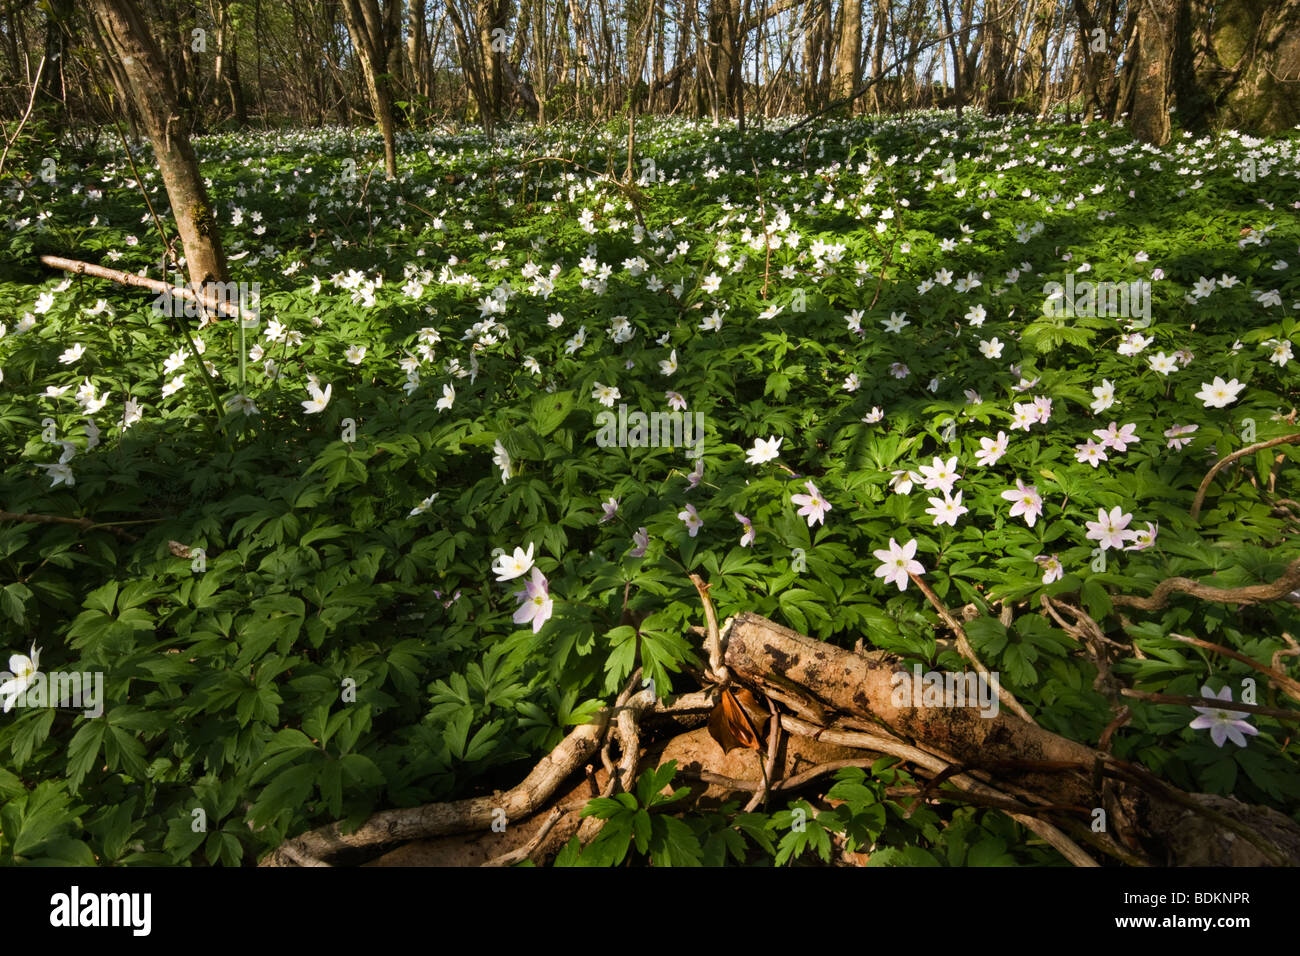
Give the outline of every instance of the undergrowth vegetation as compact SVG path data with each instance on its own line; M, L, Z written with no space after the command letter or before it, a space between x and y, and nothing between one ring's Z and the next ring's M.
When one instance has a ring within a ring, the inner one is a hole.
M48 251L158 278L164 249L132 164L120 149L54 151L56 176L40 175L48 147L9 157L27 183L4 193L0 281L0 646L50 672L103 674L102 717L81 707L15 706L0 717L0 862L249 864L290 835L335 820L510 787L570 729L610 702L638 666L663 697L693 686L702 616L689 573L704 576L722 619L747 609L842 647L862 642L929 667L966 667L906 570L915 570L966 623L975 653L1046 729L1095 746L1122 701L1132 712L1108 746L1183 789L1229 794L1300 817L1293 723L1257 713L1199 722L1191 707L1117 696L1115 688L1283 705L1257 667L1173 637L1189 635L1293 674L1297 608L1285 601L1238 608L1177 594L1155 612L1113 602L1176 575L1227 588L1275 580L1297 556L1296 446L1264 448L1220 471L1193 517L1197 487L1218 458L1296 430L1292 343L1300 306L1297 139L1183 138L1157 150L1106 124L1056 125L931 113L826 124L794 134L645 120L629 165L624 128L403 136L395 182L375 171L376 140L343 129L212 136L196 141L236 280L261 286L257 324L164 315L152 293L43 271L35 257ZM888 760L838 775L830 809L780 798L764 813L671 813L672 767L646 772L636 793L592 804L609 821L596 844L564 851L557 863L829 861L832 834L883 864L1061 864L1059 856L995 810L910 808L884 791L912 779ZM1107 674L1040 601L1044 594L1085 610L1123 650ZM167 209L157 171L142 148L133 157L154 210ZM89 520L81 523L12 520L16 514Z

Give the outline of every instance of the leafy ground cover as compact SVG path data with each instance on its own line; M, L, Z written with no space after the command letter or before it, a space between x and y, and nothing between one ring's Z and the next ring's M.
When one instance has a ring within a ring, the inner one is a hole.
M1277 579L1296 556L1295 446L1281 443L1222 470L1193 517L1195 492L1216 459L1295 430L1292 340L1300 307L1297 139L1183 138L1157 150L1108 125L1046 125L934 113L827 124L795 135L673 122L644 123L628 181L625 130L405 135L395 182L372 173L376 141L343 129L215 136L197 141L236 278L261 285L258 326L162 315L151 294L39 270L33 257L51 251L157 277L164 247L125 152L63 150L51 182L36 154L20 156L28 183L8 188L0 302L0 504L6 512L90 519L86 525L0 521L0 645L48 670L103 673L102 718L72 708L12 707L0 719L0 862L245 864L307 826L504 787L615 694L638 665L663 696L690 685L701 613L689 572L707 578L721 618L747 609L843 647L858 641L939 668L965 666L906 572L917 572L950 608L972 607L967 630L979 656L1045 728L1094 745L1114 718L1115 687L1283 706L1256 667L1170 636L1191 635L1292 674L1296 607L1283 601L1239 608L1177 595L1155 612L1113 603L1177 575L1228 588ZM636 798L593 806L612 822L585 862L620 862L632 846L658 863L828 859L831 832L877 846L876 863L1061 863L996 811L904 812L883 791L906 774L889 765L843 772L830 795L845 802L795 833L790 805L770 814L655 814L648 837L638 828L672 773L647 774ZM1293 725L1267 714L1198 715L1191 707L1125 698L1131 714L1110 745L1178 786L1273 806L1300 820ZM1078 640L1040 606L1042 594L1074 599L1125 649L1105 679ZM656 446L635 415L670 412L695 429ZM153 210L167 202L147 155L134 156ZM1086 308L1087 282L1111 291L1102 308Z

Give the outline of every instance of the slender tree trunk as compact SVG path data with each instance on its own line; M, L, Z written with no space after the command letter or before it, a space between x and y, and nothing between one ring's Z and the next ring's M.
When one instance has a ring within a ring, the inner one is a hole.
M840 28L830 93L832 100L850 96L859 84L862 31L862 0L842 0Z
M90 0L91 8L126 75L135 104L152 145L182 243L191 283L198 287L213 281L228 281L227 266L214 213L188 133L188 125L179 108L162 55L134 0Z
M343 0L342 6L346 25L363 74L372 109L383 139L386 178L396 178L395 130L389 68L389 60L392 46L398 34L397 16L399 0L386 0L386 9L381 9L379 0Z

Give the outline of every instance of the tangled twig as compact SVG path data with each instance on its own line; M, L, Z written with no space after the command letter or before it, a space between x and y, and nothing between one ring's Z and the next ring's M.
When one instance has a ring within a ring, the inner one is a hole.
M1185 593L1203 600L1232 604L1252 604L1282 599L1300 586L1300 558L1290 564L1284 574L1273 582L1230 588L1215 588L1185 577L1171 577L1159 583L1148 597L1132 595L1112 596L1112 605L1132 607L1146 611L1156 611L1164 608L1174 593Z
M1198 488L1189 514L1193 521L1197 521L1211 482L1218 473L1229 464L1252 453L1285 444L1300 443L1300 432L1287 435L1246 446L1220 459L1208 472Z

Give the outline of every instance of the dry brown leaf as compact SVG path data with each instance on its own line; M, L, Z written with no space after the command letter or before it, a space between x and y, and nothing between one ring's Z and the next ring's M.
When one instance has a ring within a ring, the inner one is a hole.
M762 750L762 741L759 736L765 726L769 716L746 688L739 688L733 692L730 687L725 687L718 703L710 714L709 733L725 753L737 747L743 747L754 750Z

